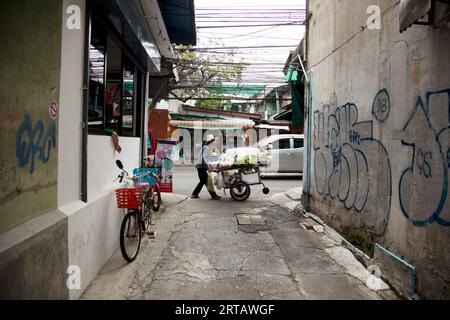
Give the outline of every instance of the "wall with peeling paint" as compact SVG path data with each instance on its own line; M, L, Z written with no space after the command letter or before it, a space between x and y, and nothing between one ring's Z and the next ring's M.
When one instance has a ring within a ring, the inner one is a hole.
M428 26L414 26L399 34L399 1L340 0L334 1L312 0L309 7L312 12L309 35L308 66L312 79L309 90L311 107L310 120L311 138L309 142L312 152L310 171L309 209L319 214L339 230L350 236L363 231L366 241L380 244L402 257L417 267L417 291L424 298L450 298L450 292L450 98L450 29L439 30ZM382 275L404 294L408 294L410 278L395 279L395 268L387 267L386 256L379 259ZM380 30L363 29L370 15L366 12L369 5L379 5L382 13Z
M0 133L0 234L36 217L56 209L57 205L57 119L52 119L49 113L49 108L52 102L59 103L61 40L62 23L61 19L62 5L61 1L46 0L42 1L22 0L19 5L14 1L2 1L0 13L0 37L3 41L0 53L0 102L2 111Z

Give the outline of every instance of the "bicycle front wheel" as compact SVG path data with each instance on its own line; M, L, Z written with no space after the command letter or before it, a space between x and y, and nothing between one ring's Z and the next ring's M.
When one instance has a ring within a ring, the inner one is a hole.
M133 210L128 212L125 216L122 222L120 233L120 244L121 252L124 258L128 262L133 262L136 258L138 254L140 246L141 238L139 215L138 210Z

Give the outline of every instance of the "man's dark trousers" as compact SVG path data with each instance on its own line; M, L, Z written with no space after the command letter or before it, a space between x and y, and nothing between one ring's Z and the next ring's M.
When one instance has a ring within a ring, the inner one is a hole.
M202 190L203 186L207 186L208 180L208 176L207 169L205 168L197 168L198 174L200 181L193 193L194 196L198 196L201 191ZM216 195L216 193L214 192L210 192L208 189L208 191L213 199Z

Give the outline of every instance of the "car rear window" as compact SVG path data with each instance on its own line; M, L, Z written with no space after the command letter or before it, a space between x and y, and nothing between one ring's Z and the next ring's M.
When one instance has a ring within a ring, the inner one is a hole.
M294 148L296 149L305 147L304 146L304 140L302 139L294 139Z
M288 138L286 139L281 139L275 142L274 145L275 149L283 150L292 148L290 146L290 139Z

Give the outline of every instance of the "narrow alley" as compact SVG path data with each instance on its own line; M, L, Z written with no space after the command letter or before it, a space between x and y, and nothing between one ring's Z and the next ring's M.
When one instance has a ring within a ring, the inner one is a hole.
M219 203L206 199L196 200L174 195L168 195L169 207L158 217L156 239L146 238L137 260L132 264L125 263L118 249L80 299L208 300L260 300L347 299L358 300L390 298L396 297L386 286L379 293L366 287L370 274L342 244L324 231L320 233L304 229L300 223L308 220L298 210L301 189L297 188L284 193L275 194L264 201L254 200L241 204L225 198Z
M90 304L113 300L116 305L141 304L165 308L161 319L181 319L192 314L173 312L182 302L217 301L255 301L253 306L291 304L277 312L334 311L349 308L301 308L317 300L376 301L376 305L408 303L428 311L418 300L450 300L450 0L0 0L0 300L55 300L64 303Z

